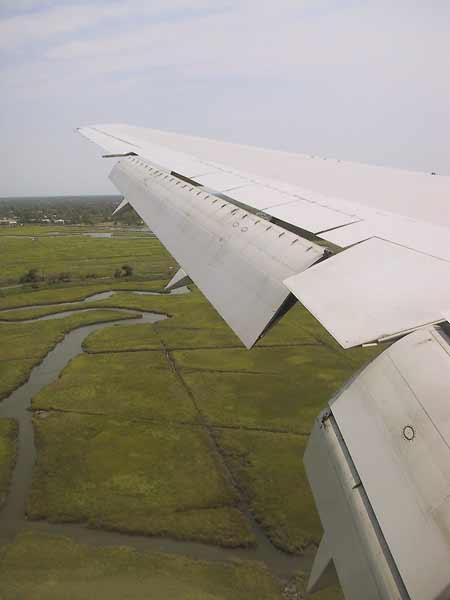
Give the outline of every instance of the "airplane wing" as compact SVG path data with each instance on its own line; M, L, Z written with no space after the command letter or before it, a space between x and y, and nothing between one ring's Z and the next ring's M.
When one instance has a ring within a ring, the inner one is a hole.
M251 346L270 323L291 291L345 348L397 336L418 327L444 321L443 312L450 307L450 177L410 172L283 153L121 125L80 128L80 133L115 155L125 155L113 171L112 180L125 197L134 205L139 194L145 197L139 202L140 214L247 346ZM196 237L196 244L171 234L174 215L168 213L163 219L168 226L168 237L159 234L155 215L147 214L154 206L145 200L146 191L172 195L175 188L182 197L182 211L195 211L189 229L181 225L185 234ZM205 255L206 239L202 243L192 231L199 226L205 231L205 222L200 226L200 215L231 236L220 238L209 232L221 247L233 248L238 260L232 265L218 247ZM323 247L304 239L305 231L348 250L307 270L323 256ZM245 308L232 315L237 296L259 309L251 311L255 322L242 324ZM244 269L249 253L240 251L241 244L251 251L258 245L258 256L251 255L251 275ZM232 270L236 287L231 289L225 281ZM253 280L256 264L264 270L257 282ZM259 295L262 287L265 291L264 299Z
M318 418L305 457L305 464L325 533L311 576L310 589L318 589L337 574L347 598L444 600L450 596L450 573L439 565L450 565L449 449L450 339L444 331L450 312L450 178L268 150L123 125L98 125L79 129L80 133L120 160L112 169L111 180L180 264L181 271L169 285L192 279L249 349L298 298L344 348L390 339L401 338L361 373L329 405L329 410ZM332 256L327 242L339 250Z

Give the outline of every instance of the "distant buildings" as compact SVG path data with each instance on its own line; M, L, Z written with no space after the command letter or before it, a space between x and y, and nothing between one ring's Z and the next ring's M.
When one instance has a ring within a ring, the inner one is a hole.
M35 222L43 224L51 224L64 225L65 223L65 219L59 219L54 216L50 218L46 216L43 217L38 219L29 219L29 222Z
M112 220L111 216L113 211L122 198L117 196L85 196L81 197L44 197L10 198L0 197L0 225L9 226L28 224L46 226L63 227L67 225L80 225L89 226L117 222L119 224L138 225L142 223L141 219L134 211L130 210L123 215L115 215Z
M50 224L63 225L66 223L65 219L57 218L51 218L44 216L40 218L30 218L26 220L30 223ZM14 216L10 217L0 217L0 226L16 226L22 224L17 217Z

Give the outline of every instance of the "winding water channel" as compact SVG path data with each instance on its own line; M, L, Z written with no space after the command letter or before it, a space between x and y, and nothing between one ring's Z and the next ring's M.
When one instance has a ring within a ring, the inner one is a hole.
M188 287L183 287L164 293L148 291L122 289L96 293L88 296L80 301L65 301L54 303L29 305L12 308L0 309L0 322L9 323L21 323L21 324L40 321L60 319L80 312L87 312L95 310L113 310L117 312L131 312L145 314L153 314L151 313L145 313L136 309L121 309L108 306L90 306L86 308L78 308L74 310L63 311L29 319L19 320L16 321L2 318L2 315L7 315L10 313L18 313L32 309L38 309L53 308L56 306L63 306L69 308L72 306L78 306L83 303L105 300L111 297L115 294L127 294L156 296L179 295L189 293ZM140 318L139 323L145 322Z
M151 323L167 318L165 315L141 312L134 309L123 312L139 312L141 317L120 321L111 321L81 327L70 332L51 350L40 364L34 367L27 382L18 388L0 403L0 417L7 417L15 419L19 426L17 458L6 503L0 513L0 544L10 543L23 528L69 536L77 542L103 546L128 545L138 550L147 550L187 556L195 559L214 560L258 560L264 562L272 572L285 580L300 570L309 571L313 561L313 549L301 556L291 555L279 550L269 541L250 512L246 511L257 541L256 547L250 548L229 549L203 543L173 540L165 537L153 537L141 535L130 535L89 528L82 524L51 524L43 521L35 522L26 520L26 506L36 454L32 421L31 400L42 389L57 379L60 373L73 358L83 352L82 344L86 337L96 331L120 323L121 325ZM60 318L76 312L67 311L32 320L36 321ZM90 297L84 301L110 297L114 292L104 292ZM132 292L142 294L154 294L154 292ZM175 292L180 293L187 291L182 289ZM28 321L17 321L24 324Z

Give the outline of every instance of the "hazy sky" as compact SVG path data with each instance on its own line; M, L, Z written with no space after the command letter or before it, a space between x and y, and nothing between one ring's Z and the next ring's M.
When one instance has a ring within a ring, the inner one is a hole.
M0 121L1 127L0 196L107 193L114 190L107 177L113 163L99 158L100 150L72 131L78 126L96 123L121 122L306 153L450 174L450 2L446 0L353 0L134 0L77 2L73 0L0 0L0 66L1 72Z

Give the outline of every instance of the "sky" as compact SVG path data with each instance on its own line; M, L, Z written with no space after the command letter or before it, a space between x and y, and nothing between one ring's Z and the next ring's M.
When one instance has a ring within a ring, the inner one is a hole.
M309 154L450 175L450 3L446 0L276 0L85 0L0 0L0 197L115 193L107 177L113 165L110 160L100 158L102 151L74 132L76 127L99 123L124 123Z

